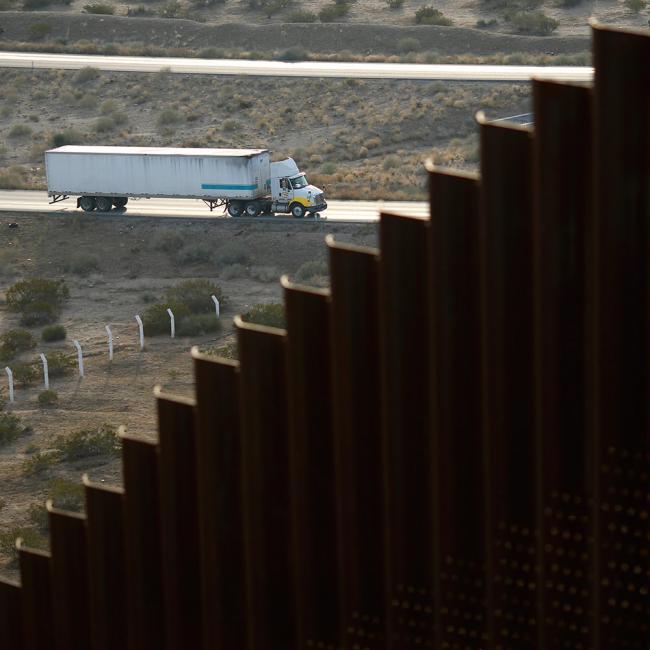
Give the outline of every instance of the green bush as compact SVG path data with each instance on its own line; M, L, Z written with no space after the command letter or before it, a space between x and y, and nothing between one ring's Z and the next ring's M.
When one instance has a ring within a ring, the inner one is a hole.
M65 266L65 270L81 277L85 277L92 273L98 272L100 268L99 261L96 256L84 253L72 257Z
M75 75L73 79L73 83L78 84L85 84L96 79L100 76L100 71L96 68L90 66L86 66L88 67L81 68Z
M36 340L30 332L25 330L15 329L8 331L0 336L0 362L4 362L13 359L16 355L34 348L36 345Z
M97 3L95 4L88 4L83 6L83 11L89 14L112 15L115 13L114 7L107 4Z
M62 325L56 324L54 325L50 325L45 327L42 332L41 337L44 342L51 342L65 340L67 335L66 328Z
M47 510L44 504L38 503L32 503L28 509L28 517L30 521L41 533L46 534L49 529L49 519Z
M178 336L198 336L219 331L221 324L214 313L209 314L192 314L187 316L180 321L175 329Z
M164 295L164 301L172 304L181 305L187 308L187 311L192 314L200 314L215 313L215 308L211 296L215 295L218 299L222 308L226 301L220 286L206 279L196 279L192 280L187 280L167 289Z
M452 20L444 16L444 15L441 11L430 6L423 6L415 12L415 20L416 24L427 25L431 25L448 26L452 25Z
M34 364L29 363L14 364L12 367L14 382L24 386L28 386L34 383L39 376L39 372Z
M390 9L397 9L401 8L404 4L405 0L385 0L388 5Z
M329 276L329 268L327 262L320 260L311 260L302 264L297 270L295 276L299 282L306 282L316 277Z
M21 526L10 529L0 533L0 553L5 556L10 558L9 566L14 566L17 561L16 539L20 538L24 546L39 549L47 547L47 539L34 527Z
M174 315L176 331L180 336L191 336L216 331L219 327L219 323L214 314L216 309L210 295L214 295L219 299L221 307L226 302L221 287L208 280L197 279L184 281L166 291L161 302L149 306L144 312L142 316L145 332L149 336L165 335L170 333L170 319L166 309L171 308ZM203 315L207 318L198 318Z
M48 453L38 452L23 461L22 466L22 471L23 475L28 477L39 476L47 472L57 463L58 457L56 453Z
M349 12L350 8L349 4L345 3L336 3L331 5L328 5L321 9L318 14L319 20L324 23L338 22L342 18L346 16Z
M310 54L303 48L298 46L294 46L279 54L277 58L281 61L293 62L298 61L305 61L310 59Z
M256 304L247 312L241 315L242 319L246 322L278 328L285 328L286 324L284 307L281 303Z
M49 377L54 378L61 377L71 373L76 366L76 358L63 352L58 351L54 351L47 354L48 369Z
M38 301L29 305L23 310L20 321L22 325L29 327L44 325L55 322L60 317L60 309L54 305L46 301Z
M21 312L35 304L48 303L60 309L69 297L69 290L63 280L52 280L41 278L33 278L17 282L8 289L6 295L6 304L13 311Z
M550 35L559 25L558 21L541 12L527 12L524 11L506 15L506 20L513 28L516 33L543 36Z
M56 478L51 480L48 486L48 498L52 500L53 506L63 510L77 512L83 510L84 504L84 488L82 484L60 478Z
M298 10L292 12L288 14L286 18L286 22L291 23L311 23L315 22L319 18L315 12L303 10Z
M115 428L104 423L95 429L83 429L68 435L60 435L55 437L51 445L56 450L60 459L69 462L92 457L106 457L120 455L121 444Z
M189 310L183 304L157 303L148 307L142 315L143 326L145 335L149 336L170 335L170 318L167 312L167 308L170 308L174 314L176 327L178 327L182 318L190 315Z
M58 395L56 391L48 389L41 392L38 396L38 402L40 407L49 407L55 405L58 401Z
M164 231L155 238L154 245L154 249L160 252L164 252L170 254L175 254L182 249L185 243L185 239L178 233L174 231Z
M67 129L67 130L54 134L51 139L51 146L55 148L67 145L81 144L84 140L84 137L82 133L74 129Z
M27 428L22 425L20 419L12 413L0 412L0 447L4 446L13 442L26 432Z
M100 133L105 133L114 129L115 124L112 118L107 116L103 116L98 118L95 122L94 127L95 132Z

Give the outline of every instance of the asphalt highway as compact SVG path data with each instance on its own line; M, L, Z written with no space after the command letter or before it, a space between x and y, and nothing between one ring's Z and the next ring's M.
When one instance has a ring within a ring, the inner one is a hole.
M293 62L240 60L215 60L188 58L169 58L11 52L0 52L0 67L75 69L91 66L101 70L143 72L157 72L164 68L174 73L264 76L402 79L421 80L490 81L527 81L534 78L576 82L590 81L593 77L593 68L572 66L516 66L371 63L323 62L315 61Z
M427 202L339 201L328 201L328 209L322 213L323 221L340 223L349 222L367 222L378 221L380 210L406 216L426 217L429 213L429 207ZM229 218L220 207L211 213L209 209L202 201L193 199L130 199L125 211L113 211L109 213L88 213L88 218L101 218L102 214L123 215L126 220L129 216L140 217L214 218L218 219ZM76 196L51 205L45 191L1 190L0 195L0 211L9 212L46 212L58 215L75 214L85 214L76 207ZM284 220L297 221L289 215L280 215L272 221ZM243 221L257 221L270 220L269 217L260 216L254 219L239 219ZM315 221L305 218L304 223Z

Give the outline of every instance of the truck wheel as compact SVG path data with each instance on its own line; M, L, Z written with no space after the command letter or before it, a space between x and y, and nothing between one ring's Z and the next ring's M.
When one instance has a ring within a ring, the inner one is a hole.
M294 203L291 207L291 213L294 218L298 218L299 219L304 217L305 213L305 207L298 203Z
M250 202L246 204L245 210L247 217L256 217L260 214L261 210L259 204L255 202Z
M113 202L112 200L113 206L114 206L119 209L124 208L128 202L128 197L113 197Z
M227 210L231 217L240 217L243 211L243 207L242 202L238 201L231 201L228 205Z
M96 197L95 201L96 203L96 207L99 212L109 212L112 208L113 202L112 197L106 197L102 196L100 197Z
M96 206L95 198L91 196L82 196L79 201L79 205L84 212L90 212L94 210Z

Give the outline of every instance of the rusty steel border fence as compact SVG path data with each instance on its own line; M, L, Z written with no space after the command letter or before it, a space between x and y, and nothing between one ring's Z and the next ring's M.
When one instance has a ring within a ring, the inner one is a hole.
M332 288L314 290L283 279L287 326L283 331L236 321L240 361L223 361L195 353L196 397L190 400L157 393L160 438L156 443L123 434L123 490L85 482L86 514L66 513L49 506L51 547L48 553L19 546L20 585L0 580L0 649L5 650L339 650L483 649L496 650L648 650L650 646L650 489L650 35L594 27L594 87L533 81L535 129L478 119L481 143L480 174L457 173L428 165L431 213L427 220L382 213L377 251L328 240Z

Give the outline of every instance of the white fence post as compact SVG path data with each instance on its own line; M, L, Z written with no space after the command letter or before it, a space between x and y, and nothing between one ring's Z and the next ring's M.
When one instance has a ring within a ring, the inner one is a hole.
M4 367L8 378L9 396L9 400L12 404L14 401L14 392L13 371L8 367Z
M108 337L109 356L109 360L112 361L113 359L113 338L111 329L109 325L106 325L105 327Z
M173 313L171 309L167 307L167 312L170 318L170 326L171 338L175 338L175 318Z
M143 323L141 318L140 315L136 315L135 318L139 328L139 331L140 347L142 351L144 348L144 336Z
M42 362L43 368L44 382L45 390L49 390L50 386L49 385L49 376L48 363L46 357L44 353L40 353L40 358Z
M84 366L82 349L80 344L78 340L73 340L73 344L77 350L78 362L79 376L84 378Z
M220 304L218 298L214 295L211 296L215 306L217 320L218 319L220 318Z

